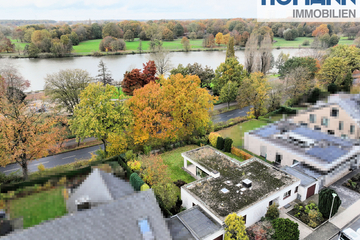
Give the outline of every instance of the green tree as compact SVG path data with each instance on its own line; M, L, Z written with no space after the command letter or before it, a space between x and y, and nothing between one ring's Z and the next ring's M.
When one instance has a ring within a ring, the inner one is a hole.
M181 64L179 64L177 68L172 69L170 72L171 75L175 75L180 72L183 76L190 75L195 75L199 77L201 81L201 87L210 87L211 80L214 78L215 74L213 69L207 66L203 67L202 66L201 64L195 62L194 64L190 64L190 63L185 67Z
M30 43L30 44L27 51L29 56L30 57L32 58L36 58L40 52L40 50L34 43Z
M334 216L337 212L341 204L341 200L338 194L334 190L327 188L325 188L321 190L319 194L319 205L318 203L319 211L322 213L323 217L328 218L330 217L331 206L333 205L332 209L331 216ZM334 199L333 194L336 194L336 196Z
M340 87L343 88L341 89L347 92L350 92L351 86L352 88L353 79L351 71L349 70L345 77L343 82L342 83Z
M103 142L105 154L107 154L107 149L108 139L111 134L120 134L124 132L127 127L131 122L131 118L130 111L123 101L113 101L113 96L117 94L117 88L108 84L104 86L101 82L89 84L80 94L80 103L75 107L73 119L70 120L70 128L73 133L77 135L77 138L94 137Z
M220 95L220 100L223 102L227 102L228 104L228 108L229 110L229 106L230 102L235 101L238 91L239 87L237 83L235 82L228 81L223 87L221 90Z
M78 45L80 41L79 42L79 38L76 32L72 31L69 37L71 41L74 46Z
M350 71L350 66L348 60L341 57L330 57L325 60L325 61L320 70L318 74L318 76L320 80L324 85L328 85L332 83L334 83L339 86L340 86L345 76Z
M62 107L66 108L67 111L72 114L76 105L80 103L80 92L86 88L93 80L88 72L84 70L78 69L67 69L65 70L61 70L57 73L52 74L48 74L45 79L45 91L46 95L50 97L53 101L59 103Z
M127 41L134 41L134 34L131 30L127 30L124 35L124 40Z
M224 239L227 240L247 240L249 239L247 235L246 234L246 230L245 223L242 216L239 216L235 213L230 213L225 219L225 226L226 224L225 231L225 235Z
M300 233L298 228L298 224L290 220L291 219L278 218L273 221L273 227L275 231L275 233L272 237L275 239L280 240L298 240L299 238Z
M181 41L181 45L182 44L185 51L188 52L191 48L190 41L187 39L189 38L183 37Z
M330 48L330 53L328 58L337 57L339 57L343 59L343 61L346 61L349 67L349 68L352 72L357 69L360 69L360 49L353 45L350 46L342 44L334 47Z
M279 70L280 78L282 78L284 77L294 69L298 67L306 67L308 70L309 75L310 73L311 78L313 78L318 70L317 64L315 59L311 57L293 57L289 59L281 66L279 66Z
M214 92L214 94L219 95L221 90L225 84L229 81L235 82L240 86L242 82L242 80L246 77L247 73L243 65L239 63L239 61L235 58L229 58L225 60L225 63L221 63L219 67L217 68L215 72L215 76L212 80L213 87L212 88Z
M261 72L257 72L250 74L250 76L244 79L239 89L237 99L236 99L238 103L241 108L252 105L252 107L249 113L249 117L255 117L256 119L264 113L266 112L265 105L266 101L268 97L268 93L270 89L270 86L267 80Z
M142 45L142 41L140 38L139 43L139 45L137 49L138 49L140 54L141 54L143 50Z
M184 32L184 30L183 26L179 23L178 23L175 25L174 32L175 33L177 37L182 36L183 36Z
M266 218L270 220L273 220L278 218L280 214L278 209L278 205L274 203L275 204L273 204L269 206L267 211L265 215Z
M234 37L230 37L230 39L227 46L226 56L226 60L228 58L235 58L234 43Z
M104 38L108 36L111 36L117 38L121 38L122 32L121 34L121 30L119 26L112 22L111 22L104 24L102 31L102 37ZM97 30L99 30L98 28Z

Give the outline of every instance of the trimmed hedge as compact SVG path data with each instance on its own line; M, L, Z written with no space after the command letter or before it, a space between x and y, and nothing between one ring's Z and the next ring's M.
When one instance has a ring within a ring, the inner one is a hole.
M235 147L232 147L231 149L231 153L235 155L236 156L243 158L245 160L252 158L253 156L246 152L242 150Z
M224 139L224 151L227 152L231 152L231 149L233 141L231 138L228 137Z
M141 190L141 186L146 183L141 179L137 173L132 173L130 177L130 183L133 187L135 191L139 191Z
M220 150L223 150L224 146L224 140L220 135L217 139L216 148Z

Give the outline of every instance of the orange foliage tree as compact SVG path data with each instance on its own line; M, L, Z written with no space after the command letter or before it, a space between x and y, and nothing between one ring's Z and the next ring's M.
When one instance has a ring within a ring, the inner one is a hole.
M149 61L145 64L143 64L143 71L142 73L140 69L134 69L130 72L126 72L124 75L124 78L121 84L122 88L122 91L128 95L133 95L133 90L141 88L150 82L154 82L159 79L155 76L157 70L154 61Z
M217 99L208 93L206 89L200 88L200 80L198 76L190 75L184 76L180 74L172 75L167 79L163 78L160 79L159 83L151 82L144 87L134 91L134 96L127 101L133 114L134 123L132 136L135 144L156 143L160 143L164 141L172 141L184 138L191 135L196 130L205 129L208 125L210 118L208 111L213 107L213 102Z
M216 34L215 39L216 44L220 45L221 43L222 45L223 39L223 34L220 32Z
M13 101L9 102L7 98L2 95L3 97L0 96L0 165L3 167L10 163L16 163L20 165L22 169L24 179L28 179L28 162L46 156L51 152L57 152L60 147L60 143L65 135L66 131L65 127L60 126L67 121L60 117L42 112L42 113L37 112L24 103L22 102Z
M328 30L327 24L322 24L316 28L312 33L312 36L316 37L320 37L327 33L329 33L329 28Z
M222 40L222 44L227 45L229 41L230 37L230 33L229 33L225 35L223 35Z

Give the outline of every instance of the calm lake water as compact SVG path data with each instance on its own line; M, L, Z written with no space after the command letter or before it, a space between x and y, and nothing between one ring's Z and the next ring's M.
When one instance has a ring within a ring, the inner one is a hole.
M4 58L0 59L0 65L9 62L17 67L22 75L31 82L31 86L29 90L42 90L44 87L44 79L47 74L51 74L57 72L62 69L80 69L87 70L94 78L97 74L99 61L103 60L106 65L111 72L114 79L118 81L123 79L124 73L134 68L142 68L142 64L149 60L149 54L137 54L135 55L122 55L98 57L77 57L53 59L10 59ZM172 53L171 62L173 67L177 67L180 63L184 65L197 62L204 66L207 65L215 70L225 59L225 51L216 51L212 52L184 52ZM288 53L292 56L297 56L300 54L299 49L282 49L278 50L274 49L273 53L275 60L281 52ZM236 51L235 53L240 63L244 64L245 51Z

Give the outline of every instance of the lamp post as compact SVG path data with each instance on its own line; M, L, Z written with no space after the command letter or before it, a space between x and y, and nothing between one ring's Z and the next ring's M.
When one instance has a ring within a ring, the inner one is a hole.
M336 193L332 193L333 199L331 207L330 215L329 220L330 223L332 211L334 202L334 200L337 195Z

